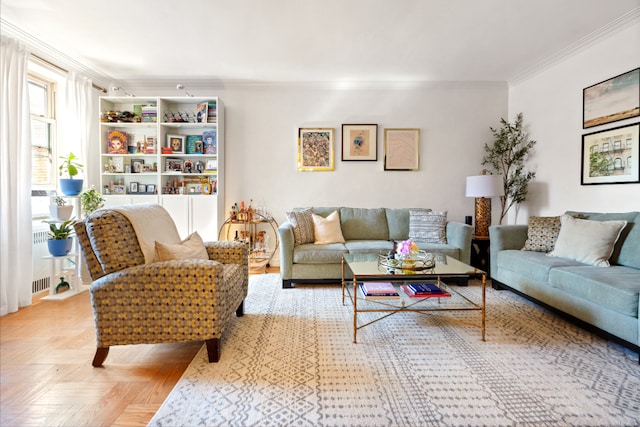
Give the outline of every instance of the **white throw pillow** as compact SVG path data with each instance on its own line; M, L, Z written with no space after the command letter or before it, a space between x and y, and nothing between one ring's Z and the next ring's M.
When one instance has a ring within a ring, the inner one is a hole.
M314 213L312 217L314 225L315 244L345 243L345 241L341 229L339 214L337 210L330 214L325 218Z
M434 211L410 210L409 238L417 243L436 243L447 244L446 233L447 211L438 212Z
M208 260L209 258L206 248L202 239L196 231L179 244L165 244L155 241L155 257L156 261L166 261L180 259L203 259Z
M613 252L615 244L627 222L622 220L606 221L599 221L579 219L563 214L560 218L561 225L559 234L553 251L548 255L558 257L567 258L595 266L606 267L610 265L608 261Z

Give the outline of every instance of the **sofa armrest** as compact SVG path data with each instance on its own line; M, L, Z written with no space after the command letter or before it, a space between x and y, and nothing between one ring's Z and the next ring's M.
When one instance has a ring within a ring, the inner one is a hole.
M283 222L278 229L280 256L280 272L282 280L288 280L292 278L293 254L294 246L295 242L294 238L293 227L290 222Z
M497 255L499 251L511 249L521 249L524 245L527 239L528 227L527 225L497 225L489 227L490 243L490 259L491 277L495 277L495 273L497 272Z
M460 251L460 261L468 264L470 263L471 245L473 231L473 227L466 224L455 222L447 222L446 229L447 243L459 249Z
M213 242L205 242L205 246L207 250L210 259L225 264L248 264L248 247L245 243L233 241L229 242L223 241L217 241Z

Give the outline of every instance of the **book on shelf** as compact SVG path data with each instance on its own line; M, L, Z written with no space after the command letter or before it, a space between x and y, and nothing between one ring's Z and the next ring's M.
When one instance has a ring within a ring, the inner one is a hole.
M365 299L372 298L398 298L399 294L390 282L362 282L359 286L362 293Z
M204 148L204 154L217 154L217 133L214 129L210 131L205 131L202 136Z
M417 292L412 288L411 284L406 285L401 285L401 289L411 298L442 298L451 297L451 294L439 288L438 287L439 291L433 292Z
M436 293L442 293L446 292L441 288L440 289L439 283L437 281L433 282L408 283L406 284L411 290L417 294L421 294L425 293L429 294Z
M186 135L186 154L202 154L202 150L203 144L201 135Z

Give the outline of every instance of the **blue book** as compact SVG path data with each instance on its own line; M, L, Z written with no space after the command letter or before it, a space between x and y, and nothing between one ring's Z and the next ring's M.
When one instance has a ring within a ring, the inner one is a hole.
M412 283L408 284L409 289L417 295L422 294L442 294L446 293L435 283L432 283L426 282L428 283Z

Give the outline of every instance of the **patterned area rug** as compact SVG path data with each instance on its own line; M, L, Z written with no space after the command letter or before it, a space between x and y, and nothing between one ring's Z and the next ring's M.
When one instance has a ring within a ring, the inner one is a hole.
M220 362L208 364L204 346L151 421L149 426L457 426L496 425L611 426L638 425L640 418L640 366L635 353L599 338L508 291L487 290L487 341L482 343L479 329L413 313L404 313L391 316L359 331L357 344L352 344L352 314L350 306L342 306L340 286L301 285L293 289L282 289L279 274L251 276L244 317L234 320L223 338ZM463 292L472 297L480 295L479 281L473 281ZM469 317L479 313L466 312Z

